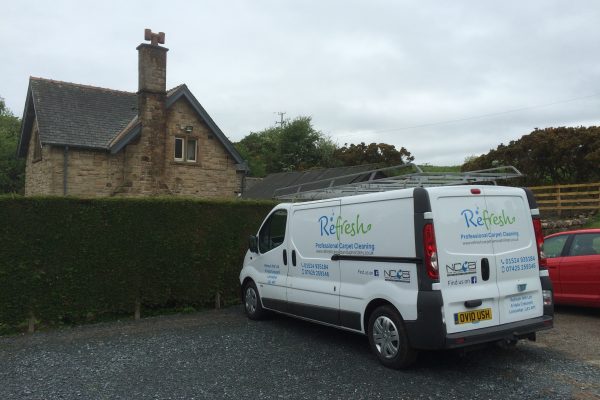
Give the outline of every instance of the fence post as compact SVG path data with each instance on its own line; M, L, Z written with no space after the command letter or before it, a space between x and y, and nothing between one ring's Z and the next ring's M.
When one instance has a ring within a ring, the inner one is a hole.
M33 334L35 330L35 317L33 313L30 313L30 315L28 319L28 333Z
M141 302L138 297L138 299L135 300L135 307L134 316L134 320L138 321L141 317Z
M562 211L561 206L562 206L561 201L561 189L560 185L558 186L557 187L557 199L558 215L559 217L562 215Z
M220 309L221 307L221 296L219 292L216 292L215 297L215 307L216 309Z

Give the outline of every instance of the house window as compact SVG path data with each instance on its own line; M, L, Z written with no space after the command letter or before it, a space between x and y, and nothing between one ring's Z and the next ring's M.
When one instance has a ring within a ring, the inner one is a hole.
M175 161L183 161L183 146L184 142L183 138L175 138L175 152L174 157Z
M196 156L197 140L195 139L188 139L187 142L186 148L187 152L186 161L193 162L197 161L196 160Z
M174 155L174 161L197 162L197 139L177 137L175 138Z

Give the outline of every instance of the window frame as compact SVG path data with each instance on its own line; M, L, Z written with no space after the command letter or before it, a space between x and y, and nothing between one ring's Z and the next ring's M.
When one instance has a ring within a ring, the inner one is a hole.
M271 214L260 229L258 233L258 248L259 254L264 254L269 252L279 247L285 243L287 232L288 212L284 209L277 209ZM284 218L285 216L283 235L282 240L277 245L273 246L272 237L272 223L275 217L280 217L283 213ZM268 243L263 243L263 235L268 235L267 237Z
M175 137L174 146L174 160L180 162L184 161L185 153L185 142L184 138L180 137ZM177 143L180 142L181 144L181 157L177 157Z
M551 259L554 258L564 257L570 247L570 235L566 234L564 235L559 235L551 237L552 238L545 239L544 244L544 254L546 257ZM559 240L561 239L564 238L561 249L559 253L553 257L548 256L546 249L546 243L551 240Z
M198 163L198 154L199 138L186 135L182 135L180 136L174 136L173 158L175 162L184 163ZM188 152L189 150L190 142L194 142L194 159L187 157L189 156ZM177 157L177 147L179 141L181 144L181 157Z
M185 150L185 161L188 162L197 162L197 155L198 139L196 138L187 138L185 142L186 142ZM194 151L193 154L194 158L193 159L189 158L189 154L190 144L192 141L194 142L193 147Z
M597 252L593 254L574 254L574 251L577 245L577 239L586 236L594 236L593 242L599 238L600 238L600 233L590 232L588 233L577 233L573 234L571 240L569 244L568 249L566 256L571 257L583 257L599 255L600 253Z

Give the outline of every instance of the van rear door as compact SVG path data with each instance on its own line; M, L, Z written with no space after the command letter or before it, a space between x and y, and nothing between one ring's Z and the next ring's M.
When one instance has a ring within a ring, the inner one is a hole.
M499 325L501 320L499 309L499 289L497 284L496 261L491 239L497 230L485 225L484 219L488 214L486 200L482 190L467 186L447 187L428 188L435 230L440 278L440 284L444 306L443 310L447 333L454 333Z
M499 315L501 324L513 322L536 317L543 315L543 306L541 282L539 276L539 263L531 212L525 192L521 189L515 188L487 186L483 188L488 212L490 231L500 235L493 238L492 243L496 261L496 273L499 292Z

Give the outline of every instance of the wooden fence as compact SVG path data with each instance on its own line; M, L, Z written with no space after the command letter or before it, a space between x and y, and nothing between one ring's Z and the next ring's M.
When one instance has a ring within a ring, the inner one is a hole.
M536 198L540 210L556 212L560 215L563 212L577 212L587 210L596 210L600 209L600 183L559 185L530 187Z

